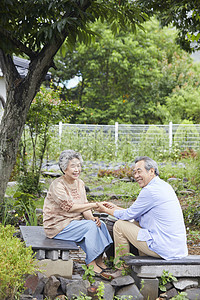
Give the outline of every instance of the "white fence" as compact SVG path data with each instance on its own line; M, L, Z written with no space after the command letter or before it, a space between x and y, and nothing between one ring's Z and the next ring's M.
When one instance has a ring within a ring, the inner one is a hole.
M115 125L102 125L80 124L64 124L60 121L59 125L56 125L60 139L61 140L62 136L66 130L70 130L78 132L78 134L84 133L89 135L92 132L97 132L102 131L105 135L109 133L113 140L115 144L117 149L119 140L124 139L124 138L130 141L135 145L136 145L142 142L147 143L155 143L155 146L162 141L163 145L170 150L172 147L176 146L180 149L184 149L191 148L195 150L200 150L200 124L174 124L171 122L166 125L148 125L118 124L116 121Z

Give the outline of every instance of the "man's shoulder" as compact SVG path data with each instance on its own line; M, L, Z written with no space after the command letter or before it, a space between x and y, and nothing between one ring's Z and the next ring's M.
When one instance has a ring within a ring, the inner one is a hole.
M145 192L150 191L148 192L152 191L162 189L160 190L167 189L171 189L171 188L170 184L165 181L158 176L157 176L153 178L148 185L143 188L142 190L147 191Z
M169 185L166 181L162 179L158 176L157 176L153 178L147 186L148 187L149 186L150 187L156 185L154 186L161 185Z

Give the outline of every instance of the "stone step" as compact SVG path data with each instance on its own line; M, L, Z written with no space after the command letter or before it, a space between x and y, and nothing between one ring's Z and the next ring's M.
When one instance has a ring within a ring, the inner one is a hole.
M156 258L145 256L127 256L123 257L123 259L127 265L131 266L134 272L139 273L147 273L159 277L163 274L163 270L166 270L173 274L174 276L179 277L189 276L190 277L200 277L200 255L189 255L186 257L181 259L169 260L165 260L160 258Z

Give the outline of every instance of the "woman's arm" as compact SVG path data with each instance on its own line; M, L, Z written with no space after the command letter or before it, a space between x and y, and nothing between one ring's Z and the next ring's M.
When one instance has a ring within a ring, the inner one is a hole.
M102 226L101 225L101 221L98 217L94 217L91 211L92 210L88 210L88 211L83 212L83 215L86 220L91 220L95 222L98 227Z
M94 217L91 210L86 210L88 211L83 212L83 215L85 219L89 220L94 218Z
M98 204L96 203L82 203L78 204L74 203L71 208L70 208L68 212L75 213L75 212L82 213L88 210L95 209L99 208L98 207Z

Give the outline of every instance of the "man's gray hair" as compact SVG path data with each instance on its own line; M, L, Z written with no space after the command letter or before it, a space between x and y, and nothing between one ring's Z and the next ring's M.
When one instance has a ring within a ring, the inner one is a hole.
M75 158L80 160L81 166L83 162L83 160L81 154L78 152L73 151L75 150L65 150L61 152L59 159L59 164L58 162L61 171L64 173L64 172L67 168L68 167L69 161Z
M140 161L144 161L145 165L145 169L148 171L152 168L153 168L155 172L155 176L156 174L158 177L159 173L158 166L156 162L154 160L147 156L138 156L137 158L136 156L135 162L134 160L135 164Z

